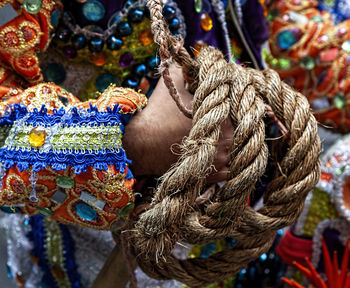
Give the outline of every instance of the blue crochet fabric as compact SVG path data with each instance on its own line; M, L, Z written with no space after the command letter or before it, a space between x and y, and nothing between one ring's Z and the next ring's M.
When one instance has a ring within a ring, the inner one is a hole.
M54 170L64 170L69 166L73 167L76 174L86 171L88 166L92 166L96 169L101 170L107 170L109 165L113 165L123 174L127 164L132 162L126 158L125 150L121 148L121 137L124 133L124 127L130 119L131 115L119 114L120 108L117 104L113 109L108 107L106 111L100 111L91 105L89 109L83 109L73 108L67 112L62 108L58 110L53 110L53 114L49 114L47 110L44 106L39 110L35 109L31 113L25 107L17 104L14 105L10 114L0 119L0 124L13 125L5 144L0 150L0 161L4 164L5 170L17 164L19 171L30 169L35 172L45 168L49 164ZM34 127L39 127L45 130L50 137L47 138L43 147L32 147L27 140L29 132ZM58 140L62 130L80 140L72 146L66 147L67 142ZM94 144L84 138L84 137L95 137ZM96 137L100 137L101 141L96 141ZM52 142L48 140L51 136ZM128 178L133 176L129 174Z
M329 12L332 16L332 17L335 22L335 24L337 24L341 22L350 18L350 1L348 0L319 0L319 8L321 11L325 11Z

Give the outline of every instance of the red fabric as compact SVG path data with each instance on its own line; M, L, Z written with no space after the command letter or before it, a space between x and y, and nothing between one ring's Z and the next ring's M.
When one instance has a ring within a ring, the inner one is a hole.
M306 265L305 259L307 256L310 260L312 256L312 239L306 239L300 238L292 234L290 230L288 230L277 247L276 252L287 265L293 265L293 262L296 261L302 265Z

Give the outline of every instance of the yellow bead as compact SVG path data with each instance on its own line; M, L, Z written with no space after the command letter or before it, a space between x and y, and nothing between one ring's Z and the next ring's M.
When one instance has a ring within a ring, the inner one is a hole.
M40 147L43 145L44 145L46 137L46 133L44 129L42 128L36 127L34 128L33 128L29 134L28 139L31 146L36 147Z
M140 41L143 46L148 46L152 44L153 42L153 35L151 30L149 28L148 30L144 30L140 33L139 38Z
M107 63L108 58L107 54L103 52L99 52L101 53L97 53L91 54L90 58L91 62L97 66L102 66Z
M200 23L203 30L206 31L206 32L211 30L213 26L213 22L212 19L209 14L205 13L206 14L202 14L201 17Z
M199 41L195 44L193 48L194 48L193 52L196 57L198 57L198 56L200 52L203 47L207 46L207 44L203 41L199 40L201 41Z

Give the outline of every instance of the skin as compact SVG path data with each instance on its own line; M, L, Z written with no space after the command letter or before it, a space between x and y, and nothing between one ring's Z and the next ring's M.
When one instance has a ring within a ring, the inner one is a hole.
M191 120L183 115L170 95L162 77L158 83L145 109L136 115L126 127L123 142L124 147L128 156L133 162L131 168L135 176L146 175L160 176L166 172L172 164L176 162L178 157L174 151L176 151L176 145L180 144L184 136L188 135L191 128ZM228 119L222 126L222 133L218 143L216 156L214 164L215 166L214 172L207 177L207 183L214 183L222 181L227 178L228 169L226 166L229 161L229 147L232 140L233 128L230 121ZM182 101L187 108L191 108L191 104L193 97L185 88L185 82L180 68L172 66L170 72Z

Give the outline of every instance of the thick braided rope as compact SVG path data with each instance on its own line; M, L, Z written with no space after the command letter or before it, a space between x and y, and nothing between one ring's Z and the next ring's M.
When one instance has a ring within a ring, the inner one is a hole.
M194 96L193 113L193 126L189 135L182 143L182 154L177 165L164 175L154 197L151 209L142 214L136 225L133 235L133 244L138 263L146 273L155 278L167 279L174 278L193 287L199 287L215 280L223 279L235 273L253 259L268 250L278 229L292 224L299 215L308 191L317 183L320 172L319 156L320 150L320 141L317 134L317 124L310 112L306 98L281 82L276 73L269 70L262 72L243 68L235 64L228 64L221 53L213 48L209 47L202 51L197 59L198 69L198 86ZM211 167L220 131L220 124L229 116L235 129L231 147L230 178L227 182L206 205L198 206L194 202L204 188L204 179ZM234 247L204 259L199 258L179 261L170 254L177 240L195 244L202 243L234 236L239 241ZM269 105L288 130L288 140L276 140L284 149L283 155L269 155L265 132L264 117L266 104ZM258 212L245 205L256 183L265 171L267 162L269 156L278 158L275 175L264 195L264 206Z
M310 112L306 98L281 82L277 74L269 70L262 72L243 68L235 64L228 64L220 52L210 47L203 49L196 60L191 60L185 50L171 36L161 13L162 6L160 0L150 0L149 5L152 19L155 42L159 44L164 79L171 94L179 107L182 105L176 90L172 88L173 83L168 70L172 58L182 66L194 96L192 116L193 122L190 134L182 143L182 154L177 164L164 175L153 199L151 209L142 214L136 224L132 234L133 249L139 264L146 273L155 278L164 279L174 278L193 287L199 287L227 277L237 272L250 261L269 249L277 230L293 223L301 211L307 192L317 183L320 172L320 164L318 159L320 151L320 141L317 135L317 124ZM231 149L230 173L228 182L207 202L202 205L196 205L195 201L203 190L206 176L210 173L222 122L229 117L232 121L234 132ZM234 237L239 241L233 248L215 254L206 259L198 258L180 261L172 256L171 252L176 242L181 241L196 244L225 238ZM270 106L275 115L288 130L288 140L278 140L280 154L276 154L273 149L268 148L263 119L265 115L266 105ZM275 159L276 174L264 193L264 206L258 212L245 205L259 178L265 173L268 157Z

